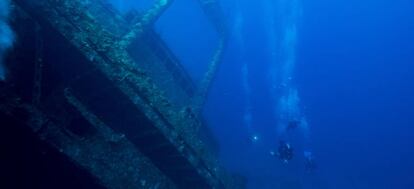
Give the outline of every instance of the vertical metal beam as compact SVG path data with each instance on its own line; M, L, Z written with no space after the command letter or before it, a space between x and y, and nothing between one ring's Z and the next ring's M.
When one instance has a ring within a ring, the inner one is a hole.
M205 14L210 21L213 25L220 36L228 35L227 34L227 26L224 14L223 15L222 9L220 5L219 0L197 0L199 3Z
M215 76L221 64L224 51L226 46L228 35L227 29L224 16L218 0L197 0L207 17L215 28L219 36L219 43L214 55L213 55L207 70L202 81L200 85L197 93L192 100L191 104L194 108L196 113L201 113L203 107L207 99L209 91L215 78Z
M201 113L203 107L207 99L208 93L211 87L217 72L221 64L224 51L226 44L227 39L223 37L221 38L220 38L218 46L211 60L207 71L204 76L203 80L202 80L197 93L194 97L192 103L196 113Z
M174 1L175 0L157 0L156 4L155 2L153 6L153 7L148 10L132 27L130 31L123 37L120 44L124 47L126 47L143 32L153 24L170 6Z

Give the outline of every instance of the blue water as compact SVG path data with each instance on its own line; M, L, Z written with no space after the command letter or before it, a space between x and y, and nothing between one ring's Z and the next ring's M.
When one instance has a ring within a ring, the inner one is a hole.
M204 113L219 143L220 149L220 160L226 168L247 178L249 188L261 189L272 188L359 189L388 189L392 188L407 189L414 188L414 97L414 1L410 0L260 0L256 1L240 0L221 0L231 35L218 75L212 88ZM205 71L218 39L213 33L207 19L203 18L200 8L189 0L181 0L157 22L156 29L176 53L195 80L199 81ZM288 164L284 163L278 158L270 155L270 151L277 149L280 140L290 141L295 151L295 156ZM318 168L310 173L305 172L303 151L312 151ZM304 123L292 131L286 131L287 114Z
M0 1L0 81L5 79L6 75L6 70L3 64L4 59L3 61L5 55L9 49L13 45L14 39L13 33L11 29L8 25L8 21L10 13L9 1L7 0L2 0L4 1Z

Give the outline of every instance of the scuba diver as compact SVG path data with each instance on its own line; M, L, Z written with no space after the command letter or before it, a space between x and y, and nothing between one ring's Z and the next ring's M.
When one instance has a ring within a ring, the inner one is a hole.
M304 151L305 163L305 171L308 173L312 173L310 172L316 171L314 170L318 167L316 165L314 156L313 156L312 152L308 151Z
M301 122L301 121L294 119L292 120L291 120L288 122L286 130L289 131L294 130L300 126Z
M293 149L290 144L282 140L281 140L279 144L278 150L277 154L272 151L271 154L271 155L279 157L284 163L288 163L293 157Z

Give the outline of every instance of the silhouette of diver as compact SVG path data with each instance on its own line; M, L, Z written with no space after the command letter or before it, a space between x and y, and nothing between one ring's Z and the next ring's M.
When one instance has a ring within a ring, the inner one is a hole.
M313 156L312 152L308 151L304 151L305 161L305 171L309 173L314 172L317 167L316 163L315 162L314 156Z
M286 130L288 131L293 130L294 130L299 127L299 126L301 123L301 121L294 119L292 120L291 120L288 122Z
M290 144L282 140L279 143L278 151L276 155L274 152L270 152L271 154L271 155L279 157L284 163L288 163L293 157L293 149Z

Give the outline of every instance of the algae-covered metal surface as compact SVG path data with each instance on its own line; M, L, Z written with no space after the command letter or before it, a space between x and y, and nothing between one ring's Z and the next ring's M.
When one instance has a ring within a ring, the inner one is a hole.
M28 0L13 0L15 18L12 22L20 43L16 45L9 59L15 64L10 68L10 79L1 83L1 96L0 111L11 120L19 120L30 129L39 140L44 141L75 164L88 172L105 188L242 188L242 184L221 168L216 158L199 136L199 130L204 123L199 112L219 64L225 40L224 22L220 20L219 8L216 1L199 1L201 5L223 39L220 44L202 86L197 88L168 47L152 29L152 24L174 1L158 0L150 9L141 14L133 14L131 20L121 15L106 2L102 0L46 0L33 2ZM27 77L21 77L25 72ZM25 115L23 120L21 114Z

